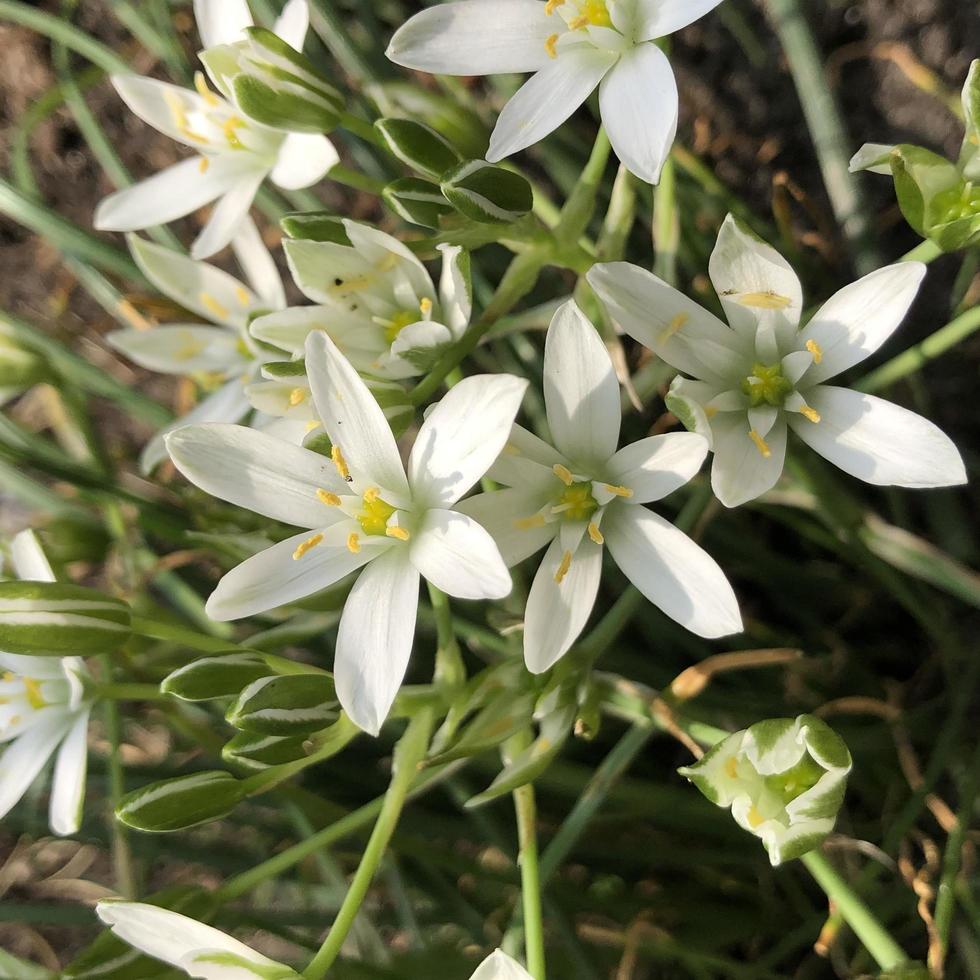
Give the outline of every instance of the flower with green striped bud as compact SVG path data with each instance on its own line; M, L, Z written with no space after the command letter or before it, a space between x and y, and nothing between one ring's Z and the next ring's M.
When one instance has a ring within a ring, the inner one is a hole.
M391 182L383 189L382 196L385 204L395 213L406 221L426 228L439 228L442 217L453 213L454 209L443 194L439 186L426 179L411 177L404 177Z
M534 204L532 190L527 180L519 174L483 161L465 161L442 177L441 186L443 196L464 216L481 223L502 224L514 222L528 213Z
M406 119L385 118L376 121L374 125L392 154L422 176L437 180L461 162L461 157L448 141L432 128L422 123Z
M134 829L151 833L165 833L188 829L227 816L246 795L245 783L225 771L216 770L199 772L151 783L125 795L116 807L116 817L122 823Z
M769 719L727 737L706 753L696 764L678 770L695 784L708 799L719 806L730 807L737 824L761 839L774 866L802 855L818 846L833 828L839 810L843 802L847 777L852 765L850 753L841 738L818 717L803 714L795 719Z

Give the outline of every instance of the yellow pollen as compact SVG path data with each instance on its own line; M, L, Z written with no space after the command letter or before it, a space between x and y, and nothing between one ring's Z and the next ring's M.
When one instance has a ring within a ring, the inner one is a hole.
M736 779L738 774L737 769L737 761L735 756L731 756L725 763L724 770L727 776L732 779Z
M201 174L206 173L210 166L211 160L207 157L202 156L199 162L198 168Z
M554 464L553 471L558 478L567 486L571 486L574 481L573 475L568 468L561 464Z
M227 319L231 312L210 294L203 291L200 295L200 301L211 314L221 319Z
M316 492L316 496L319 501L325 505L335 507L340 506L342 502L340 497L336 494L318 488Z
M292 556L293 560L299 560L308 552L321 543L323 539L323 533L317 533L297 546Z
M754 430L750 430L749 435L761 456L767 459L771 457L771 449L761 436Z
M569 24L569 28L572 30L577 30L586 26L589 24L589 18L585 15L574 18Z
M245 121L237 116L230 116L223 125L223 132L226 140L232 149L243 149L244 147L236 131L246 125Z
M198 70L194 76L194 82L195 88L198 93L206 102L210 107L217 107L220 103L217 97L208 87L204 74Z
M363 499L366 504L372 503L378 500L380 496L380 490L376 487L368 487L363 494Z
M296 387L290 392L289 401L290 406L294 407L303 403L307 397L307 393L305 389L300 387Z
M554 579L556 583L560 584L567 574L570 568L572 560L572 551L565 551L560 564L555 574Z
M771 291L746 293L736 297L742 305L755 308L776 310L788 307L791 303L791 299Z
M354 554L359 553L361 549L359 536L356 532L352 532L348 537L347 542L347 547L350 552Z
M38 710L46 706L47 703L41 692L41 687L38 681L28 677L23 677L22 681L24 685L28 701L33 709Z
M402 541L407 541L410 537L409 531L402 527L396 526L388 526L385 532L386 536Z
M558 7L564 4L565 0L547 0L545 11L546 15L552 15Z
M821 364L823 357L823 353L822 349L816 341L810 339L805 343L806 350L811 353L815 364Z
M244 307L248 307L251 303L251 297L247 290L243 286L238 286L235 291L238 302Z
M602 545L604 542L604 537L601 533L598 527L594 522L590 522L587 528L588 534L591 540L598 545Z
M633 491L629 488L622 486L608 484L604 484L604 489L608 492L616 496L628 499L633 496Z
M717 415L718 411L717 407L711 406L707 406L704 408L705 416L710 419Z
M752 828L756 828L766 820L754 805L750 809L747 816L748 822Z
M800 413L811 422L815 424L821 422L821 416L814 408L807 406L805 406L800 409Z
M529 517L516 519L513 522L514 528L520 530L527 530L543 526L546 522L545 515L538 513Z
M331 459L337 469L340 476L347 482L352 482L352 478L349 469L339 446L334 445L331 450Z
M420 313L424 319L428 319L431 315L433 308L433 304L432 300L426 297L421 300L419 306Z
M556 46L560 36L556 33L550 35L545 41L544 45L546 52L551 59L557 58L557 53Z
M683 328L690 319L689 315L685 313L680 313L673 317L661 333L659 338L661 342L665 342Z

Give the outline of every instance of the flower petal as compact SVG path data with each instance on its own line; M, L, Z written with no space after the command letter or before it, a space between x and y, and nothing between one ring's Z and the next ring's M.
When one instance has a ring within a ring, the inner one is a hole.
M641 179L652 184L658 183L676 134L678 115L678 95L675 77L666 55L653 43L640 43L625 53L603 79L600 88L600 108L602 120L615 153L628 170Z
M923 488L959 485L967 482L963 461L952 441L930 421L915 413L880 398L838 387L821 385L806 392L807 402L821 415L821 421L815 424L801 417L790 417L790 426L812 448L847 473L871 484Z
M325 135L314 133L294 133L287 134L280 148L276 163L270 174L270 179L278 186L285 189L299 189L308 187L323 178L340 159L332 142Z
M282 309L286 306L285 292L278 268L255 223L250 217L245 217L231 243L237 262L243 271L247 280L261 299L262 305L275 310Z
M568 465L568 460L554 448L520 425L515 424L502 451L487 473L489 478L505 485L525 489L544 489L554 485L555 476L553 469L555 464Z
M502 73L535 71L549 61L545 43L555 29L553 18L548 17L540 0L499 0L489 5L483 0L463 0L435 6L415 15L394 34L386 53L388 58L400 66L433 73L470 76Z
M502 111L492 134L486 160L496 162L538 142L557 128L584 102L616 60L617 54L583 45L566 49L538 70L509 101ZM488 9L487 14L496 17L501 15Z
M207 126L207 132L198 134L188 120L201 120L213 113L213 108L203 96L192 90L166 82L138 75L112 75L111 80L113 86L128 108L142 120L155 129L178 142L197 150L210 141L201 137L207 137L211 127Z
M427 416L420 429L410 455L408 466L409 481L414 499L433 507L450 506L458 500L485 474L508 440L514 420L527 386L527 381L510 374L471 376L454 385Z
M245 30L254 24L246 0L194 0L194 14L202 44L204 49L245 40L247 36Z
M678 432L645 438L622 449L609 460L607 474L611 483L628 487L634 492L627 502L631 504L641 504L659 500L685 484L698 472L708 452L708 440L699 434Z
M711 421L714 458L711 473L712 490L725 507L735 507L758 497L774 487L783 472L786 446L786 422L779 418L765 438L765 447L769 455L751 438L747 415L740 412L718 414Z
M262 515L294 526L316 528L331 524L339 519L340 511L321 502L316 492L321 489L333 493L349 492L331 462L319 454L285 442L244 426L212 423L182 427L170 434L166 441L172 460L185 477L209 494Z
M49 709L50 713L43 717L39 717L0 754L0 818L4 817L21 798L34 781L71 725L72 716L61 710Z
M393 434L382 409L350 363L339 351L333 341L322 330L309 334L306 344L306 366L316 408L333 445L342 453L354 482L361 487L376 486L388 492L408 497L409 486Z
M666 36L687 26L718 6L721 0L637 0L636 39L645 41Z
M418 604L419 574L409 560L408 547L394 547L374 561L361 573L346 602L339 627L334 668L338 697L344 709L357 726L372 735L378 734L405 675L413 643Z
M866 143L855 153L849 162L849 172L853 173L861 171L866 171L881 175L892 175L890 160L892 154L897 148L893 145L874 143Z
M167 374L188 375L198 372L228 372L247 363L238 348L239 340L234 333L224 328L184 324L171 324L147 330L130 329L113 331L106 336L107 342L135 363L149 370Z
M55 582L55 575L34 531L27 529L16 534L11 541L11 558L14 570L19 580Z
M729 582L715 561L683 532L659 516L644 508L618 507L608 514L603 524L603 532L612 557L635 586L666 615L700 637L713 638L741 632L743 627L736 598Z
M532 518L548 503L548 496L521 488L508 488L501 490L479 494L461 501L455 509L476 521L489 532L497 546L506 566L512 567L546 546L555 535L558 525L544 523L527 525L521 523L522 519Z
M472 288L470 278L470 267L469 254L459 246L441 244L436 247L442 254L442 267L439 285L439 294L442 318L454 338L460 337L468 326L472 311Z
M530 672L538 674L548 670L569 650L581 633L592 611L600 582L603 547L584 537L569 562L565 560L568 555L557 537L547 550L535 575L526 605L524 631L524 654L526 666Z
M275 23L273 29L274 33L298 51L302 51L309 24L309 12L307 0L290 0L285 5Z
M479 965L469 980L532 980L530 974L513 959L501 950L497 949Z
M813 342L821 352L819 362L815 361L804 376L804 384L816 384L835 376L867 358L887 340L903 320L916 295L927 270L924 264L917 262L900 262L873 272L840 290L821 307L802 331L800 337L800 344Z
M80 712L64 739L57 755L53 775L49 814L50 827L54 833L63 836L75 834L80 827L87 772L87 736L89 713L87 708Z
M204 259L214 254L227 246L237 234L246 218L255 196L266 175L265 170L253 170L243 174L227 191L216 204L204 228L192 244L190 254L193 259Z

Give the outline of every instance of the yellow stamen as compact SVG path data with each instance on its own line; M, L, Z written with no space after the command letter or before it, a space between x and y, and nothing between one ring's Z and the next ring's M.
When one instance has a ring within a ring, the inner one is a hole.
M724 770L727 776L732 779L736 779L738 775L737 768L737 761L735 756L731 756L725 763Z
M207 157L202 156L199 162L198 167L200 173L206 173L210 166L211 160Z
M552 15L558 7L564 4L565 0L547 0L545 11L546 15Z
M427 298L423 298L420 302L419 307L421 315L424 319L428 319L431 315L433 308L433 303L431 299Z
M386 536L402 541L407 541L410 537L410 532L404 528L399 526L388 526L385 532Z
M216 107L220 104L217 96L208 88L206 79L202 72L196 71L194 77L194 82L195 88L198 93L206 102L210 107Z
M553 471L558 478L567 486L571 486L574 481L573 475L568 468L561 464L554 464Z
M771 291L751 293L745 293L736 297L741 304L749 307L775 310L784 309L791 304L791 299Z
M512 444L508 443L503 447L502 453L507 455L518 456L522 455L520 449Z
M331 459L337 469L340 476L347 482L352 482L352 478L349 469L339 446L334 445L331 450Z
M747 816L748 821L751 827L756 828L766 820L754 805L750 809Z
M810 352L813 358L815 364L821 364L823 357L823 351L819 344L811 339L805 343L806 350Z
M761 456L767 459L771 457L771 449L761 436L754 430L750 430L749 435Z
M203 291L200 295L200 301L211 314L221 319L227 319L230 315L230 311L210 294Z
M604 489L608 492L616 496L628 499L633 496L633 491L628 487L608 484L604 484Z
M369 504L374 502L380 498L380 490L376 487L369 487L364 491L363 498L365 504Z
M673 317L661 333L659 338L662 343L668 340L685 326L690 318L688 314L684 313L680 313Z
M237 116L230 116L223 125L223 132L226 140L231 148L236 149L244 149L244 146L237 134L237 130L247 125L245 121Z
M717 407L713 406L706 406L704 410L706 418L710 419L717 415L718 411Z
M550 35L545 41L544 45L547 55L552 59L557 58L557 53L556 46L560 36L556 33Z
M311 420L306 423L305 428L305 432L309 433L320 426L320 422L316 420Z
M316 492L316 496L319 501L325 505L335 507L340 506L342 502L340 497L336 494L318 488Z
M251 303L251 297L247 290L241 286L236 287L236 298L243 307L248 307Z
M516 519L513 522L514 528L520 530L527 530L543 526L546 522L545 515L538 513L529 517Z
M591 540L598 545L602 545L604 542L604 537L601 533L598 527L594 522L590 522L587 528L588 534Z
M290 392L289 401L290 406L294 407L303 403L307 397L307 393L305 389L300 387L296 387Z
M560 584L568 573L572 560L572 551L565 551L560 564L555 574L554 579L556 583Z
M293 560L299 560L308 552L321 543L323 539L323 533L317 533L297 546L292 556Z
M815 424L821 422L821 415L816 410L809 406L804 406L799 410L801 414L811 422Z
M42 694L39 682L29 677L23 677L22 681L24 685L28 701L33 709L38 710L46 706L47 703Z
M572 30L577 30L588 25L590 19L586 16L580 16L573 19L569 24L569 28Z
M352 532L348 537L347 542L347 548L351 553L356 554L360 552L361 548L358 534L356 532Z
M188 128L189 122L187 118L185 106L180 96L170 89L164 89L164 100L170 110L176 126L181 130Z

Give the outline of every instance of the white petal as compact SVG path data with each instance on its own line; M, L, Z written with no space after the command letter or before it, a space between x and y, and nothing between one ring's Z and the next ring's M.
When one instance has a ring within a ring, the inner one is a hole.
M453 340L453 336L444 324L427 320L420 320L401 329L390 347L391 357L396 360L404 360L404 370L411 372L410 377L424 372L404 357L414 350L422 355L427 351L431 351L447 345Z
M519 487L525 490L543 490L554 486L555 475L553 469L555 464L568 465L568 460L554 448L520 425L515 424L501 454L488 471L488 477L507 486Z
M71 715L59 710L49 709L50 713L45 717L39 718L10 744L0 756L0 818L6 815L32 784L69 728L72 720Z
M409 560L407 547L394 547L373 562L361 573L346 602L339 627L334 668L338 697L344 709L358 727L373 735L378 734L404 677L413 643L418 604L419 574Z
M415 15L394 34L386 53L388 58L401 66L438 74L474 75L535 71L549 61L544 43L555 30L554 20L545 14L545 5L538 0L496 0L491 5L483 0L463 0L435 6Z
M654 43L643 43L624 54L602 81L600 89L600 107L602 120L614 151L627 169L642 180L652 184L658 183L676 134L678 115L678 95L675 77L665 54Z
M790 423L796 433L816 451L849 474L874 485L894 485L912 488L942 487L966 483L967 479L962 458L951 440L932 423L919 415L883 399L842 388L822 385L805 392L807 401L822 417L816 425L801 417L791 416Z
M279 521L299 527L317 528L336 522L340 511L321 502L317 495L318 488L333 493L349 492L331 462L319 454L290 444L244 426L214 423L182 427L167 436L167 447L176 466L192 483L214 496Z
M750 427L745 413L720 413L711 420L714 458L711 475L713 492L725 507L735 507L754 499L771 489L781 476L785 460L786 438L786 425L784 419L779 419L764 439L770 455L765 456L749 435Z
M820 351L819 363L815 361L804 377L807 384L819 383L837 375L868 357L887 340L903 320L916 295L927 270L924 264L917 262L901 262L872 272L840 290L821 307L800 334L800 344L812 341L817 344Z
M203 49L245 40L247 28L254 24L246 0L194 0L194 13Z
M659 500L688 482L700 470L709 448L707 439L695 433L670 433L644 439L625 447L614 455L608 464L607 474L611 483L628 487L634 494L629 499L630 504L641 504Z
M611 556L640 592L669 617L700 637L713 638L741 632L743 627L735 595L725 575L713 559L683 532L659 516L642 507L619 507L608 514L602 526Z
M307 0L289 0L284 7L274 26L274 33L298 51L302 51L309 23L309 12Z
M18 579L22 580L55 582L55 575L34 531L27 529L16 534L11 541L11 555L12 563Z
M665 36L681 29L697 20L716 7L722 0L637 0L637 19L636 36L638 40L648 40Z
M243 174L221 198L215 206L204 228L192 245L190 253L193 259L204 259L216 253L228 245L239 231L246 218L255 196L265 176L264 169Z
M524 630L524 655L528 671L538 674L548 670L567 652L583 630L593 608L601 576L603 547L584 537L560 582L556 581L565 553L560 540L556 538L546 552L535 576L527 601Z
M427 416L420 429L410 455L408 466L409 479L414 499L433 507L450 506L458 500L485 474L508 440L514 420L527 386L526 380L504 374L471 376L455 384Z
M339 162L339 156L332 142L323 135L315 133L294 133L287 134L280 148L276 163L269 176L276 185L285 189L299 189L308 187L323 178L333 166Z
M76 833L80 827L87 771L87 732L90 712L86 709L79 714L64 740L58 752L53 773L49 815L50 826L54 833L64 836Z
M873 143L866 143L854 154L849 163L849 169L851 173L862 171L868 171L876 174L891 175L892 171L889 160L896 147L892 145Z
M421 526L413 535L409 548L410 559L421 575L439 589L449 595L461 599L500 599L511 593L512 582L499 550L492 537L479 523L462 513L440 509L431 509L426 513Z
M283 309L286 305L285 291L277 266L255 223L250 217L245 217L231 243L237 262L243 271L247 280L261 299L263 305L274 310Z
M149 904L117 901L101 901L95 908L99 916L119 938L145 954L177 967L182 958L203 951L221 951L241 958L247 962L266 967L278 965L229 936L211 927L178 913Z
M509 101L501 113L491 137L486 159L491 162L497 162L541 140L564 122L584 102L616 60L616 54L587 46L566 49L538 70Z
M472 293L469 272L469 255L459 246L440 244L437 248L442 253L443 261L439 287L440 305L442 309L442 318L454 338L460 337L468 325L472 311Z
M306 340L313 331L319 330L327 333L342 354L356 367L363 370L387 349L382 329L363 313L351 313L329 306L304 306L288 308L253 320L248 330L254 338L271 344L293 355L304 356Z
M246 361L239 349L239 338L228 329L190 324L173 324L146 330L131 329L114 331L105 336L108 343L138 365L150 370L168 374L189 375L198 372L227 372L238 366L244 368Z
M530 974L512 958L498 948L479 965L469 980L532 980Z
M702 380L725 385L734 368L726 369L723 377L697 354L707 343L723 351L727 364L736 365L747 359L751 362L752 353L732 329L712 314L645 269L624 261L593 265L586 278L613 318L626 333L646 346L673 367Z
M315 538L308 533L293 536L255 555L234 568L223 577L207 602L206 611L211 618L218 621L236 620L298 601L333 585L362 566L392 545L391 539L362 535L360 551L354 553L347 546L349 535L360 531L359 524L350 520L344 520L316 533L323 536L320 541L296 559L297 549Z
M540 493L518 488L509 488L501 490L479 494L461 501L457 506L458 511L474 519L488 531L493 538L507 567L511 567L527 558L548 544L555 535L558 525L553 523L534 526L522 526L519 521L535 516L548 502L548 498Z
M423 296L435 300L435 292L429 272L415 254L396 238L374 227L344 218L343 223L349 239L360 258L362 265L367 261L368 285L362 288L366 292L373 291L374 284L371 280L381 280L387 270L389 276L406 279L410 295L403 297L405 302L416 306Z
M111 79L114 88L131 111L149 125L173 139L196 150L200 150L203 144L201 139L188 136L188 132L194 133L194 128L188 124L189 119L200 119L212 114L214 110L207 100L195 91L155 79L137 75L114 75ZM207 137L210 127L199 135Z
M306 368L317 410L333 445L341 451L355 483L364 488L375 486L394 494L408 496L409 486L394 437L387 419L371 392L333 342L324 332L317 331L310 334L306 343Z

